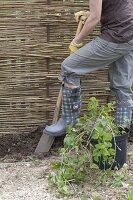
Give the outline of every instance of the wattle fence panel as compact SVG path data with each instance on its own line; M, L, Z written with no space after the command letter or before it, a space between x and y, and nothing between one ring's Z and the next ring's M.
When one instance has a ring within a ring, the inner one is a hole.
M7 134L18 134L31 132L39 126L41 126L51 122L60 86L60 82L57 80L60 69L60 64L69 54L68 47L75 34L77 26L74 17L74 12L84 9L88 9L88 1L72 0L68 1L42 0L5 0L0 2L0 135ZM108 70L105 69L82 77L83 105L83 111L87 110L86 109L89 96L96 96L100 101L102 105L107 102L110 94L108 80ZM91 40L99 34L99 27L97 27L93 33L87 38L86 42Z

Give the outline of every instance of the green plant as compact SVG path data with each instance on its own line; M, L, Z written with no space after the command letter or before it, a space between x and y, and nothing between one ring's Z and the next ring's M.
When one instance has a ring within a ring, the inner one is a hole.
M128 200L133 200L133 191L129 191L128 196Z
M112 103L107 104L107 106L102 106L100 107L96 98L93 97L89 99L88 106L88 113L79 119L75 128L72 124L68 126L66 136L64 140L64 147L60 149L61 162L52 162L51 165L55 171L52 171L49 176L49 184L50 188L53 187L57 187L59 192L62 196L66 195L68 196L78 192L75 185L86 180L87 174L89 177L89 171L92 165L91 154L92 152L93 160L97 162L101 156L104 164L107 162L113 165L115 153L115 149L112 146L112 137L118 134L118 128L113 122L114 120L111 114L114 110L114 104ZM97 143L93 146L91 144L91 153L90 152L90 140L97 140Z
M104 170L104 174L102 171L100 172L99 173L100 176L99 177L100 184L106 185L108 187L119 187L123 186L123 184L129 185L129 183L126 183L129 181L128 172L128 165L126 164L123 166L124 167L119 170L111 171L113 170L109 169L105 171Z

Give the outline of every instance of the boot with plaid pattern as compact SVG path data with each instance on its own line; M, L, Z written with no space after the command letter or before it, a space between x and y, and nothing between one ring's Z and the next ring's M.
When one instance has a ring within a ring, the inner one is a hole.
M50 126L46 126L46 127L43 132L51 136L61 136L65 134L66 126L71 123L76 124L78 118L80 114L82 101L81 100L81 89L80 87L73 89L68 88L64 86L61 87L63 87L62 90L62 112L61 117L57 123Z
M115 116L115 124L117 125L121 125L124 129L125 132L129 135L130 138L130 128L132 116L132 108L130 107L121 106L117 106ZM122 129L120 128L120 132L124 130Z

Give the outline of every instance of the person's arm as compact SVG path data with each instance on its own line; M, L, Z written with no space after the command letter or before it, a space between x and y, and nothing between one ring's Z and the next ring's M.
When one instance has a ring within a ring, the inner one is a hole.
M82 30L79 35L74 38L72 42L79 44L80 43L89 35L91 31L93 31L97 24L100 22L102 9L102 0L90 0L89 3L90 11L90 15L87 19L84 25Z

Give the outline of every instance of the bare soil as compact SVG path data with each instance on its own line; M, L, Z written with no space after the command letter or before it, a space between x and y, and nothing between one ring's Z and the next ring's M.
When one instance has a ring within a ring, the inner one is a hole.
M34 154L34 151L41 136L42 132L42 127L39 127L36 131L28 134L18 135L13 135L1 136L0 141L0 200L57 200L61 199L62 200L84 200L84 198L78 195L74 197L69 198L67 197L63 198L59 197L57 191L48 191L48 184L47 175L51 169L50 162L59 159L58 150L63 144L63 137L59 139L59 138L56 139L49 153L40 157L36 157ZM114 188L99 186L96 189L89 179L88 182L82 185L81 190L85 193L88 200L93 196L100 196L104 200L128 200L128 187L127 183L123 183L123 185L119 187L114 187ZM128 145L128 162L127 160L128 166L129 176L133 178L133 146L131 142ZM133 184L130 183L130 190Z

